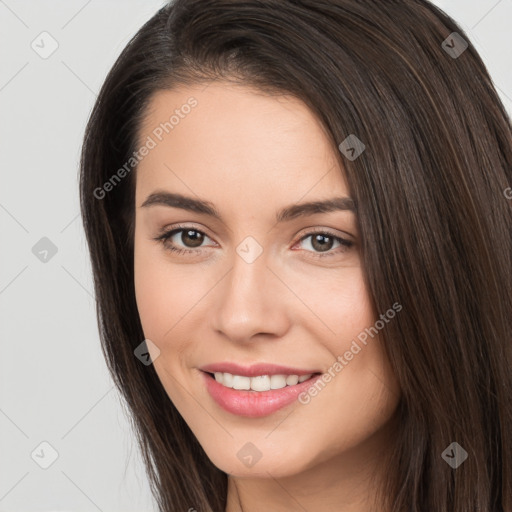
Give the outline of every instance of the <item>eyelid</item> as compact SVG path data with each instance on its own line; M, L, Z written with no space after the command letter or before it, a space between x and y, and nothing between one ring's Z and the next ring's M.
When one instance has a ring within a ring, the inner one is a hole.
M333 229L334 228L320 227L307 227L302 230L297 237L297 242L306 236L311 234L320 233L327 234L333 237L340 238L344 239L350 242L355 243L356 240L354 236L347 232Z
M330 229L326 228L308 228L306 232L300 235L297 240L292 246L292 249L309 238L317 234L322 234L338 242L339 246L333 249L332 248L324 252L319 252L307 250L299 251L301 252L305 252L309 254L308 258L316 259L322 261L328 261L329 258L335 258L355 247L355 241L351 235L347 234L347 236L340 236Z
M190 230L193 230L205 235L213 241L213 237L208 234L208 230L202 226L198 226L186 224L175 224L177 225L166 226L161 229L158 234L156 238L162 238L165 236L175 232Z

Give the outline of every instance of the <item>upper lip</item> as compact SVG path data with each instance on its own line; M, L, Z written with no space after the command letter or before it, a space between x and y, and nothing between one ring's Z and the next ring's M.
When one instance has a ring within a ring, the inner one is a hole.
M304 369L266 363L259 363L248 366L243 366L233 362L221 362L205 365L199 368L201 371L209 373L222 372L229 373L235 375L251 377L266 375L297 375L299 376L320 373L318 370L306 370Z

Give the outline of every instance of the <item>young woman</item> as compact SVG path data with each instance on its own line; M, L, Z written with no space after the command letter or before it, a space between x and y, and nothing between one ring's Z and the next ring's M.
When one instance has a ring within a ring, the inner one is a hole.
M425 0L177 0L158 11L127 45L106 79L92 113L84 138L80 190L83 219L92 261L102 343L109 369L131 412L153 490L161 511L257 512L261 511L388 512L510 512L512 508L512 343L512 128L485 66L466 35L451 18Z

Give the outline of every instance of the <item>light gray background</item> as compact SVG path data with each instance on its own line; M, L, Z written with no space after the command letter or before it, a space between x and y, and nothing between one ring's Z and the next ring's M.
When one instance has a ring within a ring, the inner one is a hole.
M85 124L103 80L129 38L164 4L164 0L92 0L42 1L0 0L0 109L1 178L0 199L1 253L0 276L0 512L37 511L156 511L130 427L105 366L98 339L91 273L79 212L78 191L78 159ZM506 108L512 113L512 34L508 28L512 17L512 0L438 0L434 1L462 26L486 63ZM43 262L32 251L33 246L45 236L57 247L57 253ZM50 40L38 37L45 30L60 46L45 60L31 48L32 41L50 49ZM58 459L46 470L36 464L51 460L51 450L39 444L46 440L58 453Z

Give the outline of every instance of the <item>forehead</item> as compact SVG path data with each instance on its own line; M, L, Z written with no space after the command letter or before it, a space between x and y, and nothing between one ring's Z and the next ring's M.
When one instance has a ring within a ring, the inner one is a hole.
M217 196L222 199L231 191L250 202L269 200L281 198L278 203L297 201L314 189L315 198L332 194L333 190L348 194L342 174L340 159L318 120L304 103L292 96L271 96L246 86L215 82L211 84L158 91L151 99L139 131L139 145L152 146L137 167L137 203L155 188L178 189L206 197Z

